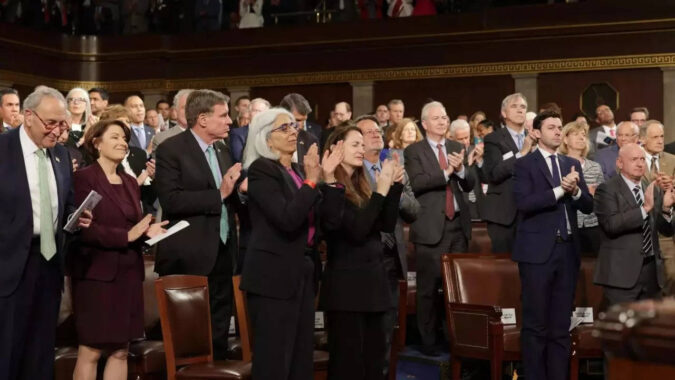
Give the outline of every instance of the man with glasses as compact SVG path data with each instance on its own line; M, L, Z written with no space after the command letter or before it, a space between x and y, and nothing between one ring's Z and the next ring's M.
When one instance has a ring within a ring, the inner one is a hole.
M0 379L48 379L53 377L55 334L63 284L64 236L63 228L69 214L74 210L71 178L72 174L72 164L66 148L56 143L62 129L67 128L66 102L62 94L51 88L40 86L24 100L25 120L22 126L0 136L0 172L8 185L0 187L0 209L4 217L0 218L0 254L2 261L0 268ZM88 211L79 221L80 228L87 228L92 218Z
M296 127L298 131L297 142L297 149L293 156L293 162L297 162L304 177L304 169L303 160L310 147L314 144L320 149L320 138L314 133L321 133L321 128L317 126L312 128L312 133L309 132L306 127L307 116L311 111L309 104L305 98L301 95L296 93L292 93L285 96L279 105L292 113L296 120Z
M619 153L620 148L625 145L631 143L637 143L639 138L639 127L634 123L630 121L623 121L617 127L617 135L616 144L600 150L596 154L595 161L599 163L606 181L615 175L616 175L616 163Z

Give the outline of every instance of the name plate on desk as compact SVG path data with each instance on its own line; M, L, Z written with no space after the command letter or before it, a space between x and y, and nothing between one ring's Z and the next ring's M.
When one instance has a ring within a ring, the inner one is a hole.
M501 311L502 311L502 315L501 319L503 324L508 325L512 325L516 324L516 313L515 308L502 308Z
M229 327L228 335L231 336L235 336L236 334L236 324L235 317L233 316L231 316Z
M315 314L315 320L314 325L315 323L315 329L316 329L320 330L325 328L324 313L321 311L316 311Z
M591 307L576 307L574 313L573 311L573 316L581 319L580 323L587 324L591 324L594 322L593 317L593 308Z
M415 286L416 284L416 272L409 271L408 273L407 271L407 283L408 287Z

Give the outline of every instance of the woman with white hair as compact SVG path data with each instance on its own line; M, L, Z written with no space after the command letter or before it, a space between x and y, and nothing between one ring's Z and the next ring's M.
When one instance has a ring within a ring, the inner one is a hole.
M273 108L255 115L251 122L242 165L248 172L248 205L252 222L252 231L243 266L241 289L247 292L247 300L253 335L253 351L252 378L257 380L274 379L313 379L313 351L314 301L321 266L316 245L316 209L321 198L323 202L341 202L344 190L324 184L320 191L317 185L322 174L330 179L341 161L342 144L329 156L325 153L322 167L319 162L318 148L313 144L304 158L305 179L292 159L297 145L298 125L291 113L281 108Z
M70 133L69 143L80 147L84 142L84 132L87 126L95 124L98 120L96 116L92 114L91 108L91 104L88 92L82 88L77 87L70 90L66 96L67 106L70 113L71 130Z

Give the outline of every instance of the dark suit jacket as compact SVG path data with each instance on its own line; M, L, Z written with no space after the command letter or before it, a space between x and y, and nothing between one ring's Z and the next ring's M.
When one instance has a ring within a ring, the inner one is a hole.
M328 249L328 258L321 286L320 299L320 309L332 311L373 312L389 310L396 305L391 293L384 260L384 248L381 238L381 232L393 232L396 224L399 200L403 186L399 184L393 184L386 197L374 192L365 207L358 207L345 198L340 202L322 202L320 209L323 231L325 232Z
M632 191L625 182L621 175L617 174L606 182L599 185L595 194L594 211L597 216L602 233L599 254L593 281L597 284L627 289L633 287L637 283L643 261L643 257L641 253L642 241L642 230L643 218ZM661 212L662 206L662 191L655 186L654 196L655 204L649 215L652 231L652 239L657 269L657 277L659 285L663 288L665 277L660 249L658 233L668 236L673 236L673 224L666 221ZM647 183L643 181L642 186L645 192Z
M460 178L455 174L451 175L447 183L437 157L426 138L407 147L404 152L405 158L405 168L410 178L410 183L415 196L421 207L416 220L411 226L411 240L415 243L430 245L436 244L441 240L444 228L446 193L446 185L450 184L455 198L459 206L462 229L467 240L471 239L471 217L469 209L461 192L469 192L475 184L474 172L465 166L464 178ZM459 152L464 148L461 144L454 141L446 140L445 145L447 153Z
M484 142L484 162L482 170L487 180L488 187L484 201L484 208L483 219L489 222L497 223L503 225L510 225L515 222L517 212L513 195L513 171L516 160L515 156L519 151L507 128L505 127L496 130L485 137ZM513 154L508 158L504 160L504 155L510 152Z
M313 135L304 130L299 130L297 138L297 150L298 164L302 175L304 176L304 162L303 164L304 157L307 153L312 144L316 144L319 149L319 140Z
M664 150L666 152L671 154L675 154L675 141L674 141L670 143L665 145Z
M229 136L232 158L234 162L242 162L243 157L243 153L246 143L249 129L248 125L242 127L230 130Z
M317 142L321 142L322 140L322 127L318 124L307 120L305 123L305 130L311 134L315 137ZM322 146L317 146L319 147L321 153Z
M33 213L28 182L20 139L20 128L16 128L0 135L0 177L5 185L0 187L0 263L0 297L8 296L15 291L23 275L29 252L32 237L33 225ZM63 263L64 255L64 244L65 236L62 228L66 222L66 217L74 210L72 184L72 164L66 148L58 144L54 148L48 149L56 181L58 197L58 211L56 231L57 255L50 260L57 260Z
M146 146L140 146L140 143L133 128L131 128L131 137L129 142L129 146L136 147L141 149L146 150L151 143L152 139L155 134L155 130L148 125L144 125L145 135L145 142Z
M249 186L248 191L248 203L252 224L252 230L248 248L244 260L241 289L250 292L272 298L287 299L295 296L303 277L305 251L308 244L309 218L310 213L315 214L314 221L318 222L316 216L317 206L321 197L318 188L313 189L309 186L304 184L298 189L292 178L283 166L276 161L265 158L258 158L248 169ZM341 202L343 190L330 188L325 194L327 202L334 198ZM315 265L315 272L319 273L321 269L319 257L314 257ZM293 165L294 170L298 171L297 165ZM314 236L316 242L316 232Z
M596 142L598 132L603 131L604 133L604 129L601 125L590 130L589 135L589 151L587 155L590 160L596 160L596 154L600 151L606 148L611 146L616 145L616 139L613 139L609 144L599 143Z
M559 226L559 215L566 210L577 254L580 250L578 234L577 217L577 210L587 214L593 211L593 200L584 181L580 163L575 159L562 155L558 155L558 160L562 177L569 174L573 165L580 176L579 187L581 191L580 199L575 200L569 195L565 195L559 200L555 200L553 180L545 159L539 150L537 150L516 161L514 168L514 188L515 202L519 212L519 217L512 257L513 261L538 264L546 262L553 251Z
M129 146L129 154L127 158L130 167L137 177L145 170L148 157L145 150L135 147ZM154 214L157 210L155 209L154 204L157 198L157 195L153 185L140 185L142 208L144 213L150 213Z
M172 224L184 219L190 223L189 227L159 243L155 269L160 275L177 274L208 275L214 267L219 248L220 240L219 236L221 208L224 201L228 211L229 223L228 247L232 258L236 257L236 225L234 219L234 211L239 203L236 191L223 201L205 156L201 150L196 139L190 131L186 131L162 142L157 149L155 186L163 212L163 220L170 220ZM232 165L230 152L224 144L217 142L215 145L220 168L223 175Z
M93 217L90 228L82 230L68 258L70 274L76 278L104 281L113 281L117 275L119 256L129 254L140 255L143 237L131 245L128 241L127 219L131 218L137 222L141 220L142 216L140 205L140 191L135 178L125 173L122 168L117 170L122 180L126 195L126 199L122 200L112 186L98 163L98 161L81 170L75 171L74 178L75 202L80 205L92 189L103 197L93 211ZM131 216L124 213L119 204L126 201L135 206L135 214ZM137 271L142 280L144 276L143 262L139 258Z
M611 146L600 150L595 154L595 161L599 163L601 168L606 182L608 180L617 174L616 169L616 160L618 157L618 153L619 149L618 145L615 144Z

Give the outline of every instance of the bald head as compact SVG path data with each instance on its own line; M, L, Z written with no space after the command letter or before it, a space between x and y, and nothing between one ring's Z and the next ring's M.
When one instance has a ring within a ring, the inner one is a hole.
M639 183L640 179L644 174L646 169L645 154L641 147L634 143L628 143L620 148L617 160L617 166L623 175L634 182Z
M639 134L639 127L634 123L630 121L622 121L617 127L617 144L620 148L628 144L635 144L638 142Z

